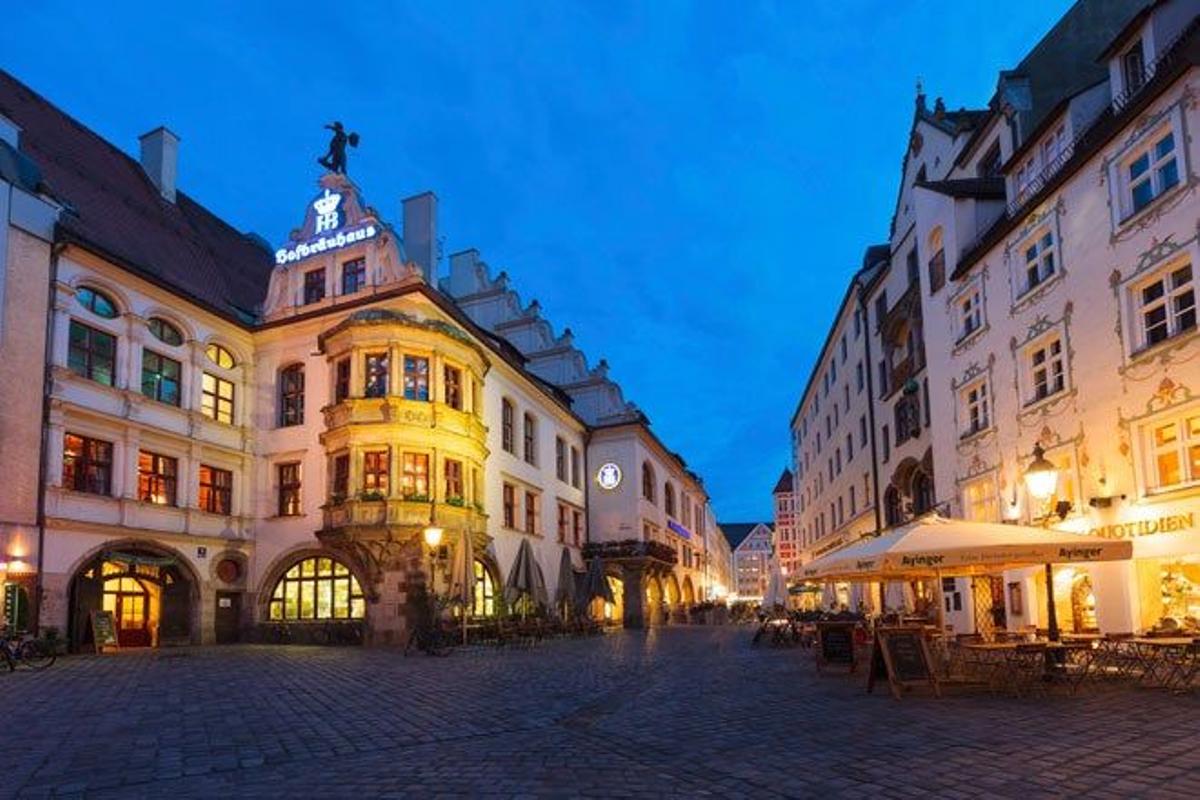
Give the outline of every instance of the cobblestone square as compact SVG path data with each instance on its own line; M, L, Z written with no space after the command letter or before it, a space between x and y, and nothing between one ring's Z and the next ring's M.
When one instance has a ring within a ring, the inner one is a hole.
M816 676L808 651L750 647L750 628L677 627L544 643L531 650L462 650L445 658L405 657L393 650L255 646L147 651L64 659L47 671L0 675L0 689L8 700L0 795L117 797L458 796L521 797L656 797L1165 796L1194 797L1200 794L1200 732L1195 724L1198 698L1136 688L1022 700L974 694L893 699L885 692L866 695L861 677Z

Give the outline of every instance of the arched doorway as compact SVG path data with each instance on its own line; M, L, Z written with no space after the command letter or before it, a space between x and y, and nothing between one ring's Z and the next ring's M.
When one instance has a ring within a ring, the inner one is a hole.
M1084 571L1076 574L1072 581L1071 590L1071 604L1072 630L1076 633L1093 632L1098 630L1096 614L1096 601L1090 576Z
M98 611L107 611L113 615L118 642L121 647L153 647L165 644L185 644L193 641L193 608L197 586L190 569L177 557L157 548L138 545L107 548L84 564L72 580L69 626L72 646L78 649L92 644L91 614Z
M891 527L900 524L903 518L900 493L894 486L889 486L885 492L884 499L885 525Z
M690 606L695 604L695 599L694 588L690 576L685 576L682 586L682 600L685 606Z
M622 579L609 574L606 578L613 599L611 603L600 597L593 598L591 602L591 615L592 619L608 624L623 624L624 618L624 583Z
M648 576L646 580L646 605L645 614L648 624L655 625L663 623L663 590L659 578Z

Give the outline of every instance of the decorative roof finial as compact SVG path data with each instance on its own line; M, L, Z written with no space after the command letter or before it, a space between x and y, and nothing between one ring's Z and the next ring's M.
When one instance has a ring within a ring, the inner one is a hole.
M916 105L919 111L923 111L926 110L925 101L925 97L922 78L918 75L916 82Z
M324 156L318 158L317 162L331 172L338 174L346 174L346 146L357 147L360 136L356 133L346 133L340 120L324 126L333 132L327 152Z

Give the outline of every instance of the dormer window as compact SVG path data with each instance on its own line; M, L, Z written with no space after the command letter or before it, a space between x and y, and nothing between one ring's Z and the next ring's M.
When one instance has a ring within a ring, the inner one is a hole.
M1145 64L1144 53L1141 38L1121 56L1121 66L1124 89L1127 96L1139 91L1145 83Z

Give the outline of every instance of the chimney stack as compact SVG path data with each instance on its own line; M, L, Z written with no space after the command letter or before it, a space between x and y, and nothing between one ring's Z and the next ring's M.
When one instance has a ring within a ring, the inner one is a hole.
M431 191L419 194L402 200L403 230L403 244L406 257L420 268L427 283L435 285L438 254L437 227L437 198Z
M149 178L159 190L162 197L173 203L176 201L176 190L179 137L163 126L161 126L139 137L141 165Z

